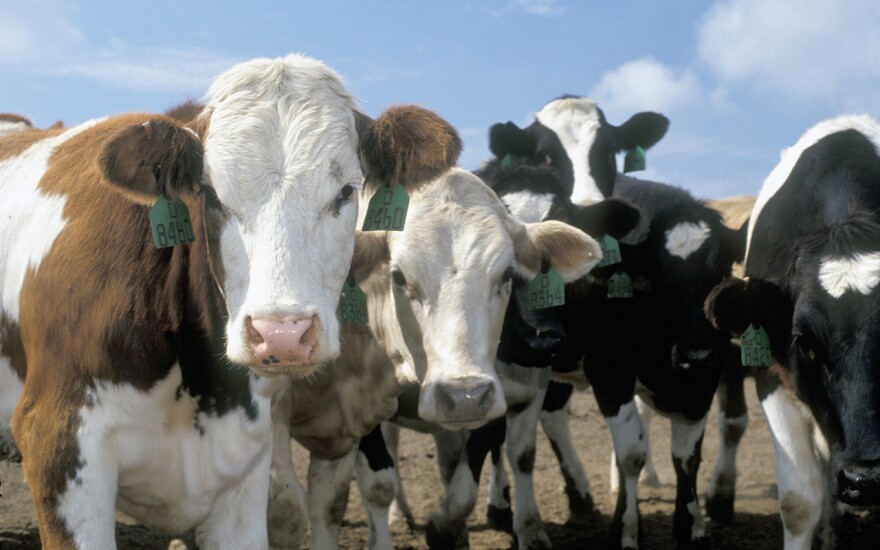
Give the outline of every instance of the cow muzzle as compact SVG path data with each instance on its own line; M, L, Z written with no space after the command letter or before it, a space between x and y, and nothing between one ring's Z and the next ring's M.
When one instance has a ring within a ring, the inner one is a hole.
M265 371L270 374L295 374L298 367L310 366L314 363L312 359L322 329L319 317L315 315L307 318L287 318L283 319L269 318L252 318L248 316L245 321L248 348L255 360L257 372Z
M419 416L426 420L438 423L448 429L475 428L481 426L487 422L502 415L507 410L503 394L500 390L500 385L490 377L482 376L464 376L430 383L423 391L419 406Z
M847 504L859 506L873 506L880 505L880 461L870 461L868 462L854 462L840 469L837 477L838 487L837 498Z

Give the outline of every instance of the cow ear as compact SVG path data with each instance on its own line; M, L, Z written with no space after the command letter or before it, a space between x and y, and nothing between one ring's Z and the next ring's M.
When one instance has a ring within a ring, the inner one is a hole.
M434 179L455 166L462 149L461 139L454 128L435 113L414 105L402 105L389 108L374 121L361 113L355 111L355 120L358 133L361 162L365 177L365 184L369 189L385 184L399 183L410 189L416 189L422 184Z
M615 129L619 150L630 150L638 146L644 149L650 148L664 137L669 127L669 119L662 114L651 112L642 112L634 115L626 122Z
M366 231L368 232L357 231L355 235L355 244L354 253L352 259L351 269L354 276L355 282L360 283L369 277L374 270L390 260L390 254L387 239L387 232L381 231Z
M141 125L130 126L122 130L107 143L99 159L100 167L107 181L115 188L136 202L152 205L160 193L170 198L198 192L203 170L203 150L200 142L193 132L166 119L152 119Z
M590 235L598 236L607 234L619 240L639 225L641 217L641 210L634 204L623 198L613 197L585 206L573 205L574 209L573 221L575 226Z
M558 221L551 220L537 223L518 224L512 237L517 271L528 280L533 279L540 270L545 259L549 260L550 266L558 272L566 282L571 282L585 276L601 259L601 250L597 242L579 229Z
M534 156L537 148L537 140L534 135L520 128L512 122L505 123L496 123L490 128L489 135L489 149L498 159L502 159L509 154L529 157Z
M770 281L748 277L744 279L730 278L717 285L709 294L705 301L704 310L707 318L717 329L728 331L735 335L741 335L750 324L765 326L773 341L773 335L790 334L793 307L790 298L780 286Z

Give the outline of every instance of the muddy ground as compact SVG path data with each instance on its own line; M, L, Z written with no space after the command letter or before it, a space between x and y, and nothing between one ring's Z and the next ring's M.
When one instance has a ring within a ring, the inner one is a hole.
M569 523L562 478L546 438L539 433L535 472L536 496L553 548L603 548L614 503L608 494L608 468L610 453L610 438L591 392L575 393L572 405L572 431L587 469L599 515L595 520L583 523ZM775 493L772 443L754 393L754 385L749 381L747 385L750 423L741 445L734 522L730 525L710 524L712 549L769 549L782 547L782 530ZM651 429L651 440L661 486L640 488L640 508L643 520L643 548L647 550L672 548L671 521L674 503L674 475L670 458L669 421L656 417ZM37 524L32 503L18 465L1 464L0 469L0 549L21 550L39 548ZM417 523L423 526L429 514L439 503L440 485L434 458L433 439L429 436L404 431L401 437L401 471ZM469 521L471 549L508 549L513 545L513 536L487 528L485 507L486 467L477 509ZM841 548L880 548L880 521L865 513L848 519ZM363 548L367 546L368 532L357 486L353 484L345 523L340 542L342 548ZM123 549L167 548L171 537L158 535L120 516L117 531L118 546ZM701 492L705 490L717 450L718 436L713 409L704 443L704 460L698 487ZM392 529L396 548L426 549L423 530L409 531L404 523L394 523ZM302 479L307 458L300 448L296 448L297 467Z

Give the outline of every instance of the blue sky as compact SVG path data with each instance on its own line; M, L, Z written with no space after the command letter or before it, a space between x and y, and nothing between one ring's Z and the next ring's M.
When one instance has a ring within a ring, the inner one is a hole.
M343 2L179 1L128 2L96 0L0 0L0 110L26 115L39 127L61 120L68 126L98 116L135 110L162 111L188 97L202 97L213 77L240 60L298 52L321 59L340 73L366 113L376 117L387 105L416 102L439 113L457 127L466 145L459 164L473 170L488 157L487 134L491 124L510 120L526 126L544 103L565 93L595 98L612 123L620 124L638 110L657 110L672 119L669 134L648 153L648 170L641 176L681 186L704 198L756 193L784 147L791 146L806 129L821 120L841 114L864 113L880 116L880 3L875 0L698 0L605 2L582 0L476 0L433 2L377 0Z

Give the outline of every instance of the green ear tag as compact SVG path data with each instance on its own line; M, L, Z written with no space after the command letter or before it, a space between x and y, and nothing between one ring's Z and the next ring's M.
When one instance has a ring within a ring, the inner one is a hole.
M151 210L149 216L152 228L152 233L155 246L159 249L184 244L195 240L193 229L188 210L185 204L178 198L171 200L164 195L160 195Z
M368 316L366 304L366 295L357 284L351 285L346 281L343 286L337 311L337 315L341 321L366 324L368 321Z
M770 367L772 363L769 338L765 330L759 325L757 328L751 323L741 337L741 361L743 366L766 367Z
M507 168L511 167L514 163L515 161L513 157L510 153L507 153L501 161L501 167L506 169Z
M540 273L530 282L528 287L529 301L529 306L531 310L560 306L565 304L565 283L562 277L557 271L551 267L544 273Z
M404 188L398 184L391 186L386 185L373 194L370 200L362 229L364 231L372 231L383 230L400 231L404 230L409 201L409 196Z
M632 279L624 272L618 272L611 276L608 281L607 296L609 299L620 298L634 298L634 289Z
M645 170L646 166L646 153L644 149L637 145L636 148L629 151L626 153L624 161L624 173L626 173Z
M602 260L596 267L604 267L620 263L622 260L619 244L617 240L609 235L604 235L598 239L598 240L603 256Z

